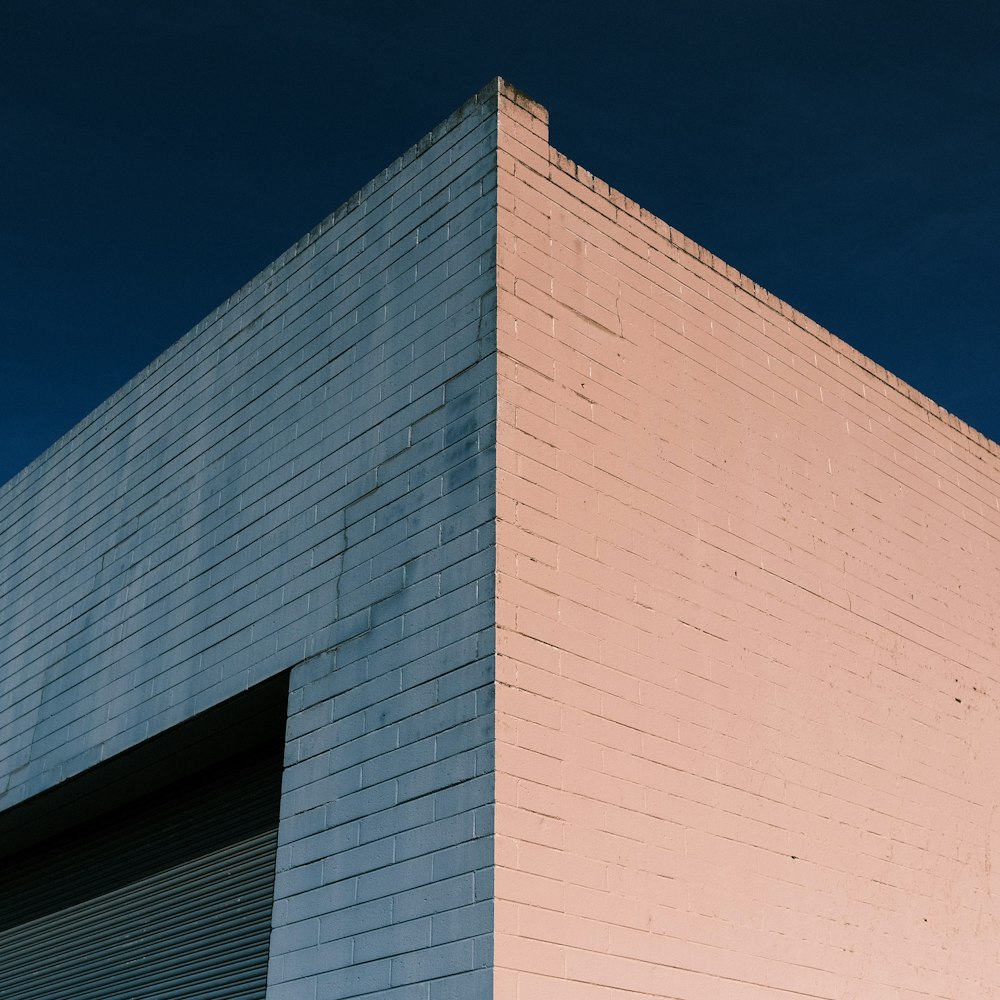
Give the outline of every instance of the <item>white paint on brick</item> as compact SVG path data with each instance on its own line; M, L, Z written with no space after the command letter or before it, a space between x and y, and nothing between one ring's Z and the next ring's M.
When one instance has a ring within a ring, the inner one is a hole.
M495 454L496 85L459 110L0 491L0 807L9 807L281 671L293 668L268 997L445 997L490 981L482 968L492 927L492 903L483 877L492 865L493 614Z

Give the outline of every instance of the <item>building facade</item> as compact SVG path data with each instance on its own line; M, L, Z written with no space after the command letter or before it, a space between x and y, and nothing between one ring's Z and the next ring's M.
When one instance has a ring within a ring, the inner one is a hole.
M422 140L7 485L0 502L0 998L212 997L563 1000L984 997L999 988L1000 853L997 625L1000 448L550 148L546 110L497 80Z

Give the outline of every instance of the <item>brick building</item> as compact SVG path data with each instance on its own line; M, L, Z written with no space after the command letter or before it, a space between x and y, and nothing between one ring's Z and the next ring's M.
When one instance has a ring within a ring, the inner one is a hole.
M545 109L497 80L417 144L0 491L0 998L212 997L563 1000L828 998L832 1000L980 999L999 991L1000 849L997 626L1000 448L550 148Z

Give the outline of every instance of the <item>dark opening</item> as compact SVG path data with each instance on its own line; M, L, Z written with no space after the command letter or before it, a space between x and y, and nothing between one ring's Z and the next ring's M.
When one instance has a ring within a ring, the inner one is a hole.
M279 807L287 697L287 673L267 682L23 804L0 815L0 931L46 916L276 827Z

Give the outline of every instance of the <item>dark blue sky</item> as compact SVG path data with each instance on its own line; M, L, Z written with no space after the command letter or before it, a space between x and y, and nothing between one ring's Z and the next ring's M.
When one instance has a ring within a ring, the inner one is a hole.
M840 0L663 0L651 3L342 3L317 0L4 0L0 42L0 480L4 482L487 81L500 74L549 107L555 146L996 440L1000 437L1000 249L1000 6L992 2Z

